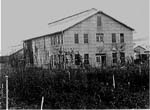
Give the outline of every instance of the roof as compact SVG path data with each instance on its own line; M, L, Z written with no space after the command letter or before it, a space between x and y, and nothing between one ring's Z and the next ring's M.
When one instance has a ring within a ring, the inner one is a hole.
M63 18L61 19L48 24L48 28L40 34L40 37L38 34L39 37L36 36L35 38L31 38L23 41L25 41L34 39L48 35L57 33L62 32L66 30L71 27L72 27L77 24L96 14L99 13L100 13L112 19L122 25L133 31L134 31L134 29L128 26L112 17L108 15L101 11L96 10L98 9L93 8L88 10L69 16L65 18Z
M134 50L138 49L136 48L142 48L140 49L147 50L145 48L139 45L135 47Z

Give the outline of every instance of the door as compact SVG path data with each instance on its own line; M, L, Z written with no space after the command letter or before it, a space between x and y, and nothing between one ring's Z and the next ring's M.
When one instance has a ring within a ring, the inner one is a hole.
M98 54L97 53L96 58L97 67L102 67L106 66L106 55L104 54Z

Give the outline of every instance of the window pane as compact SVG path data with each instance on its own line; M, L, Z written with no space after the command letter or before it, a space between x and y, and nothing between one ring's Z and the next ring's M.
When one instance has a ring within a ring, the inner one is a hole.
M84 43L88 43L88 34L84 34Z
M116 43L116 34L114 33L112 33L112 43Z
M75 43L79 43L78 34L74 34L74 37Z

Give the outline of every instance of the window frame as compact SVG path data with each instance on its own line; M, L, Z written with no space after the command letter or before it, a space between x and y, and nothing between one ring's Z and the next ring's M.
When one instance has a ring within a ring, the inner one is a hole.
M100 56L96 56L96 62L99 63L100 63Z
M96 33L96 42L104 42L104 33Z

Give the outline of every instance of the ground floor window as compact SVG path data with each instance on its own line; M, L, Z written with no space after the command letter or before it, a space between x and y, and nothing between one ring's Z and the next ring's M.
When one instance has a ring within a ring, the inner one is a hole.
M113 63L117 63L117 53L112 53Z
M80 65L81 61L80 54L75 54L75 63L76 65Z
M89 54L84 54L84 64L89 64Z
M120 52L120 57L121 63L125 63L125 53L124 52Z

